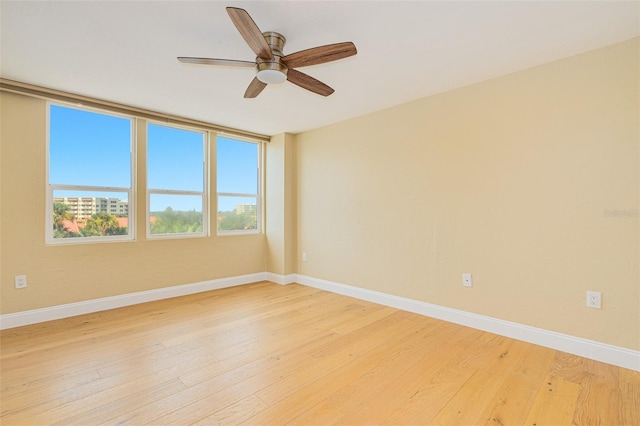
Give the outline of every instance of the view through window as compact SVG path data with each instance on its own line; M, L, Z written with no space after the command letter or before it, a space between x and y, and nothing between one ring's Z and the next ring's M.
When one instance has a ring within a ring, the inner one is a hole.
M261 210L259 201L260 177L260 144L233 139L219 136L216 141L217 149L217 189L218 211L217 224L219 233L259 232Z
M159 125L150 123L147 127L147 155L148 231L151 236L190 235L207 235L207 203L206 178L207 140L206 133Z
M92 242L134 240L135 199L145 198L147 233L148 238L208 236L209 219L209 149L208 132L186 127L170 126L80 107L48 103L47 208L47 243ZM216 139L217 214L216 219L218 234L260 233L261 224L260 181L261 144L218 135ZM134 133L136 122L146 126L146 151L137 152L147 164L146 187L136 188L136 153Z
M132 180L133 122L130 118L49 104L48 163L48 223L47 241L68 242L79 239L98 240L112 240L133 239L132 216L134 206L129 201L133 198Z

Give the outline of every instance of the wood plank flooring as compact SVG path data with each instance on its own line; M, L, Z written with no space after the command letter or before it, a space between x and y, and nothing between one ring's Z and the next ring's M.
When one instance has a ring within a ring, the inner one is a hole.
M469 328L295 284L284 286L263 282L0 331L1 425L210 425L214 424L271 425L355 425L388 424L413 425L640 425L640 373Z

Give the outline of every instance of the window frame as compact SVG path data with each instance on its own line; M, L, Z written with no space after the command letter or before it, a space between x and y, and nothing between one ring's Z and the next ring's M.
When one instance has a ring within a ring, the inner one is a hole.
M136 218L135 210L136 200L136 185L137 119L132 116L101 109L89 107L83 105L47 100L46 105L46 111L45 188L46 193L45 214L45 245L62 245L85 244L120 242L130 242L136 240L136 230L135 226ZM51 106L66 108L125 119L130 122L129 153L130 187L118 187L87 185L50 184L51 128ZM54 238L53 231L53 217L54 191L70 191L111 192L127 193L128 198L127 235L77 237L69 238Z
M205 238L210 236L210 228L209 224L210 220L210 194L209 190L210 174L210 154L211 136L209 131L193 127L183 125L169 124L154 120L145 120L145 186L146 202L145 206L146 236L148 240L178 239L193 238ZM153 125L203 134L203 163L202 167L203 177L203 191L177 190L157 189L149 187L149 125ZM202 196L202 232L194 233L151 234L151 194L164 195L195 195Z
M215 211L215 223L216 235L225 237L230 236L251 235L262 234L264 229L263 197L264 189L264 142L258 141L247 138L221 133L215 134L215 166L216 178L215 182L216 186ZM218 137L221 137L244 143L251 143L257 145L257 194L218 192L218 168L217 147ZM221 196L224 197L250 198L256 198L256 229L244 230L220 230L218 218L219 207L219 200Z

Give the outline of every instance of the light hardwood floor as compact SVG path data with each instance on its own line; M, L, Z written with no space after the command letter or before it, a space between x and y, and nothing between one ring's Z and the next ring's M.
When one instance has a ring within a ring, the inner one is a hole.
M441 424L446 425L494 424L503 425L640 425L640 373L608 365L500 336L295 284L284 286L263 282L1 331L1 425L48 425L139 424L162 425L213 424L279 425Z

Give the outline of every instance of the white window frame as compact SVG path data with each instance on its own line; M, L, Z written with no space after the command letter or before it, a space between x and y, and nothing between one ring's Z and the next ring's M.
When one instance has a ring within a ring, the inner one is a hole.
M209 229L209 205L210 147L211 136L209 131L191 127L164 123L147 119L145 133L145 169L147 174L146 181L146 236L148 240L169 239L201 238L210 236ZM149 188L148 175L148 169L149 159L148 155L149 141L149 134L148 129L150 124L181 130L203 134L203 191L173 190ZM150 209L151 205L151 194L164 195L195 195L202 196L202 232L192 233L152 234L150 221L151 213Z
M263 184L264 180L263 176L264 146L263 142L240 137L233 135L220 134L216 135L215 141L216 141L215 149L216 155L216 197L215 208L216 216L215 225L218 236L248 235L253 234L261 234L264 228L263 217ZM232 193L222 192L217 192L218 180L217 153L217 138L218 136L246 143L252 143L257 145L258 158L257 161L257 194ZM218 226L218 219L217 221L219 198L224 197L251 198L256 198L256 229L244 230L220 230Z
M114 113L109 111L61 102L46 101L46 164L45 168L46 200L45 227L45 244L52 245L87 244L114 242L127 242L135 240L135 207L136 167L136 119L131 116ZM74 185L50 184L50 131L51 119L50 114L52 105L60 107L84 111L126 119L130 121L130 187L113 187ZM128 235L80 237L68 238L53 238L53 195L55 190L89 191L96 192L113 192L126 193L128 197Z

